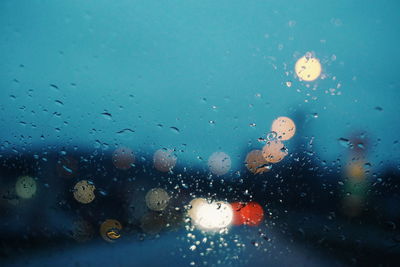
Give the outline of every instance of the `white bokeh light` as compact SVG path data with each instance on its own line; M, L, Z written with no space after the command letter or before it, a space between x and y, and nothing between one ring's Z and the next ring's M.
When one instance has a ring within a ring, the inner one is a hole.
M209 231L214 231L222 229L228 227L232 223L233 217L233 211L231 206L229 203L221 201L212 202L210 203L203 199L199 199L199 201L192 201L191 203L192 207L188 213L196 227L202 230Z
M221 176L225 174L230 170L231 166L231 160L230 156L223 152L215 152L209 157L208 162L208 167L211 172L212 173L218 176Z

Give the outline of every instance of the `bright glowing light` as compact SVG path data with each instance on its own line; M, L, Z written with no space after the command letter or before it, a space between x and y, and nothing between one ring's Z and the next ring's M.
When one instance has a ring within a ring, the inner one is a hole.
M230 170L231 166L231 161L230 156L223 152L215 152L209 157L208 162L208 167L211 172L216 175L220 176L225 174Z
M261 174L270 170L270 166L268 166L268 162L264 158L261 150L253 150L247 154L245 164L248 170L253 173L256 174Z
M256 226L260 224L264 218L264 211L261 205L255 202L249 202L242 210L242 215L244 216L245 220L244 224L247 225L252 226Z
M165 209L168 205L170 198L168 194L164 189L160 188L155 188L148 191L148 192L145 197L147 207L151 210L157 211L161 211Z
M196 227L202 230L214 231L222 229L227 227L231 224L233 217L233 212L232 208L230 204L226 202L220 201L208 203L205 199L199 199L195 202L191 202L192 207L193 211L188 213Z
M296 61L295 68L296 75L301 79L299 80L309 81L313 81L317 79L320 76L322 69L321 65L318 59L312 56L311 53L307 53L306 55Z
M256 226L260 224L264 218L264 211L261 205L255 202L250 202L242 208L241 213L244 218L244 224L247 225L252 226Z
M134 153L133 152L130 148L124 147L120 147L113 152L112 159L114 166L119 169L124 170L131 168L135 161Z
M87 204L91 202L95 199L95 193L94 195L95 186L91 183L90 183L86 180L80 180L74 187L73 194L75 199L79 202L85 204Z
M37 189L36 182L32 177L28 176L22 176L20 177L19 177L15 185L16 194L21 198L25 199L29 199L30 198L35 194Z
M263 150L263 156L267 162L274 163L280 162L288 153L284 145L281 141L277 140L272 140L274 141L268 141L264 147Z
M204 204L207 204L207 200L203 198L194 198L189 204L188 216L191 218L192 222L196 222L197 220L197 215L199 207Z
M109 242L113 242L117 239L121 237L120 232L122 230L122 226L119 221L112 219L108 219L102 223L100 227L100 234L104 240L105 240Z
M240 202L235 202L231 204L233 209L234 214L233 223L235 225L242 225L256 226L260 224L264 218L264 211L261 205L255 202L244 203Z
M169 149L160 149L155 152L155 153L153 157L154 166L158 171L163 172L167 172L174 168L176 164L178 158L174 155L173 150Z
M244 223L244 218L241 213L242 208L246 205L245 204L241 202L235 202L231 203L231 204L233 212L233 217L232 224L235 225L243 225Z
M274 120L271 127L271 131L276 132L277 134L278 139L283 140L287 140L291 139L294 135L296 131L296 127L294 121L287 117L278 117L278 118Z

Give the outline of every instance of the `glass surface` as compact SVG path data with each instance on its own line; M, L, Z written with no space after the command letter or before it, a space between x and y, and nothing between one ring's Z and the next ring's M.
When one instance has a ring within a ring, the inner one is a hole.
M400 2L366 0L306 1L166 0L70 1L32 0L1 0L0 5L0 202L0 266L348 266L398 266L400 261L400 144L400 74L399 67Z

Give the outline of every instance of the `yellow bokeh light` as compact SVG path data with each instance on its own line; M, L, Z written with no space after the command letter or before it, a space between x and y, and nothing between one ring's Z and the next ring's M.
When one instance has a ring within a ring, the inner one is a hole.
M298 59L295 65L295 69L296 75L301 79L299 80L308 81L313 81L317 79L320 76L322 69L321 65L318 59L314 57L309 53L306 53L308 54L302 57L303 58Z
M109 242L113 242L117 239L121 237L120 232L122 230L122 226L120 222L116 220L112 219L107 219L101 224L100 229L100 234L104 240L108 241Z
M16 193L20 198L27 199L31 198L36 192L37 189L36 182L32 177L28 176L22 176L18 178L18 179L15 186Z
M147 207L151 210L157 211L161 211L163 210L168 206L170 198L168 194L164 189L160 188L156 188L152 189L146 194L145 199Z
M75 199L79 202L85 204L87 204L91 202L95 199L95 193L94 195L95 186L91 183L90 183L86 180L80 180L74 187L73 194Z
M119 233L119 231L117 231L114 229L110 229L107 233L107 237L108 237L113 240L120 238L122 236Z
M359 181L363 180L366 176L366 171L363 166L364 166L364 162L362 161L355 161L357 162L352 162L348 165L346 169L346 173L349 178L353 180L357 180Z

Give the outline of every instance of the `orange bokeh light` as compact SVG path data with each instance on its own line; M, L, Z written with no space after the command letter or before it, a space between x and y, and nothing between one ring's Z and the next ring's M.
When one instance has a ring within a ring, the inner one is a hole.
M263 156L267 162L273 163L277 163L284 159L284 158L288 153L284 145L281 141L277 140L273 140L267 142L262 151L263 155Z
M247 154L245 162L245 166L246 166L248 170L254 174L261 174L270 170L269 166L268 168L268 163L265 159L261 150L253 150Z

